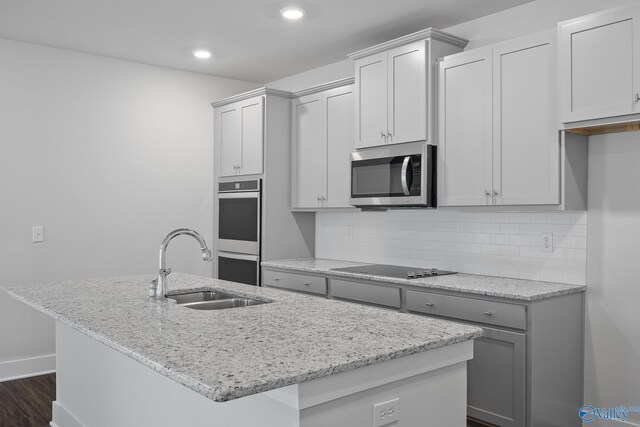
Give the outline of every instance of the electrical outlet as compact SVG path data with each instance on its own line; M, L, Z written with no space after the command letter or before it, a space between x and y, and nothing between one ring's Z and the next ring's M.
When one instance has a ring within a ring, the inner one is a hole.
M346 237L348 240L352 240L353 238L353 227L351 226L347 226L346 229Z
M32 239L34 243L37 243L44 242L44 231L43 226L33 226L32 231Z
M373 405L373 420L372 427L379 427L386 426L398 422L400 418L399 407L399 398L396 398L385 402L379 403Z
M553 252L553 234L551 233L542 233L541 236L541 246L540 248L541 252L545 253L549 253Z

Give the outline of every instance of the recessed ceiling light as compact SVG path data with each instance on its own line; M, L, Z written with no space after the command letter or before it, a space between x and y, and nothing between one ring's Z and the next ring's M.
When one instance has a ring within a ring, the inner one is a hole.
M288 7L284 8L280 11L282 16L287 19L291 20L295 20L299 19L303 17L305 13L304 10L296 7Z
M198 58L201 59L207 59L211 57L212 56L211 52L210 52L206 50L198 49L193 51L193 55Z

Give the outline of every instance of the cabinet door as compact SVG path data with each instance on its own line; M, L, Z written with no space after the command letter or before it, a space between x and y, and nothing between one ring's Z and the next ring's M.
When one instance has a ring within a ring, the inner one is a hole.
M438 205L443 206L466 206L491 204L492 174L492 75L491 49L465 55L457 55L453 58L441 62L439 66L439 105L438 174Z
M474 345L474 358L468 361L468 392L467 400L468 408L467 415L482 421L505 427L525 427L525 419L526 338L524 334L488 328L484 328L484 336L475 340Z
M356 148L360 148L384 145L387 139L387 51L364 58L355 61L356 74L355 79L357 97L356 102L356 117L355 144Z
M559 204L560 144L556 116L556 53L553 33L546 33L504 44L494 48L493 85L493 118L494 122L493 175L494 202L498 205Z
M353 85L345 87L333 89L325 93L326 141L326 183L327 189L325 207L338 208L350 207L350 154L355 150L353 137L354 131L354 98Z
M606 14L594 15L585 19L579 19L560 25L560 63L562 114L562 122L568 122L609 117L640 112L635 95L640 92L640 51L638 47L640 40L639 15L637 9L632 11L628 10Z
M238 104L233 104L217 108L215 112L215 118L216 138L218 147L218 175L223 177L226 176L234 176L237 172L237 167L240 162L241 129L240 124L240 112Z
M325 131L323 127L323 95L319 93L299 98L294 100L292 110L293 116L292 120L293 148L293 173L292 192L293 208L315 208L321 206L320 198L325 194L325 180L326 176L325 157ZM349 136L352 140L353 133Z
M241 152L239 166L239 175L261 174L263 171L263 128L264 106L264 98L261 96L243 101L239 105L241 124L240 130L241 140L240 148Z
M400 143L427 140L426 127L426 99L427 95L426 84L426 76L425 51L426 41L419 41L390 50L387 54L388 60L388 123L387 128L388 136L387 143Z

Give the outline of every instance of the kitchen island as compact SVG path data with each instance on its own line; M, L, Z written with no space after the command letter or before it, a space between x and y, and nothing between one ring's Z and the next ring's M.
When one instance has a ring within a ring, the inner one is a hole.
M175 273L168 277L170 293L203 290L222 291L266 302L259 305L210 311L189 309L170 300L156 301L147 297L151 275L77 281L3 288L12 296L56 319L57 367L57 391L52 426L212 426L372 426L375 417L390 417L383 426L398 418L397 426L464 426L466 414L466 362L473 357L473 339L482 336L482 328L354 304L308 297L274 289L259 288L197 276Z

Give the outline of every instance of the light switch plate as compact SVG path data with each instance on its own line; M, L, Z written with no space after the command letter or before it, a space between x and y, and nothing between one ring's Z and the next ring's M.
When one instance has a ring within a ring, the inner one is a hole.
M44 242L44 230L43 226L33 226L32 231L32 239L34 243L37 243Z

